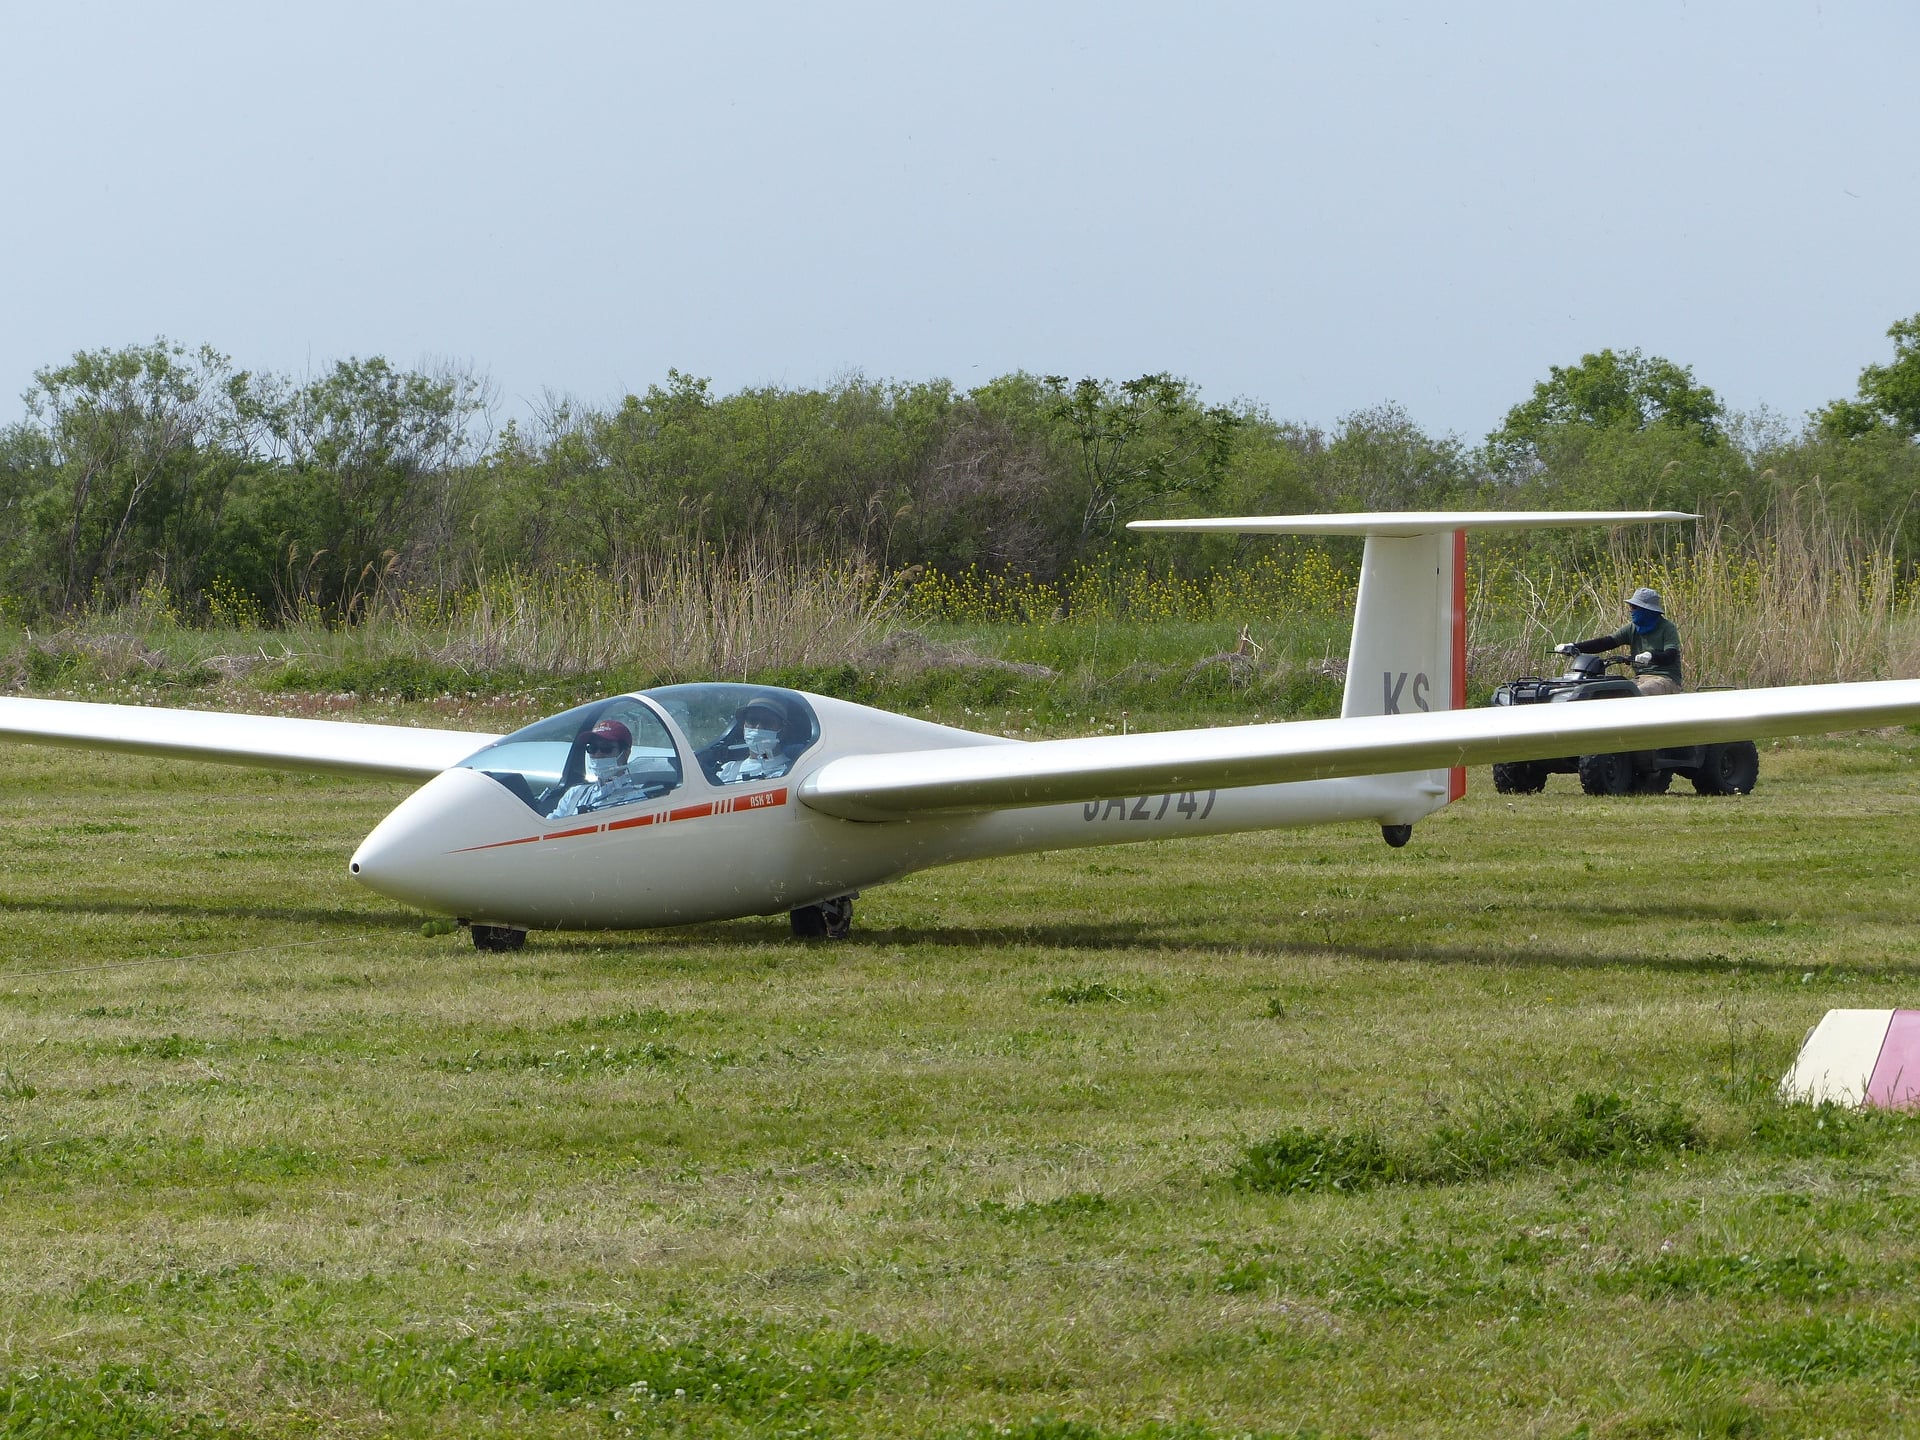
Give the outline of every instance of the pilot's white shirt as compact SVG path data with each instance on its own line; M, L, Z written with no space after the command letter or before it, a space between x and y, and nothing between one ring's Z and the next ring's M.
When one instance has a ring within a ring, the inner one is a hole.
M745 759L723 763L718 770L719 783L729 784L758 779L774 778L786 774L790 766L790 758L780 753L763 759L749 756Z
M566 818L597 809L643 798L644 784L623 768L603 780L583 782L569 788L551 813L550 818Z

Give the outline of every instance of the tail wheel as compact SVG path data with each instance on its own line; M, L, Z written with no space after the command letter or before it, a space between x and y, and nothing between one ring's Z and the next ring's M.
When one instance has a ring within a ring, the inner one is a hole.
M1497 792L1504 794L1528 794L1537 793L1544 789L1549 774L1543 762L1503 762L1492 765L1493 784Z
M1592 796L1621 796L1633 793L1636 777L1631 755L1623 752L1580 756L1578 762L1578 775L1583 791Z
M791 931L794 938L839 940L847 938L850 932L854 895L847 895L824 901L817 905L798 907L790 912Z
M1697 793L1713 795L1748 794L1758 781L1758 753L1755 743L1748 741L1709 745L1692 781Z
M476 949L489 952L509 952L518 950L524 946L527 934L524 929L475 923L470 928L472 941Z
M1636 776L1634 788L1635 793L1654 795L1663 794L1667 792L1672 782L1673 772L1667 769L1657 769Z

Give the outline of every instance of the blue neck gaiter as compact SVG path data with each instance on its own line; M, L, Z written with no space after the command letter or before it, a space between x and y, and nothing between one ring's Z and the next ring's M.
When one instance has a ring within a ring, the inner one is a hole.
M1661 617L1654 612L1637 607L1630 607L1630 618L1636 633L1645 635L1653 632L1657 627Z

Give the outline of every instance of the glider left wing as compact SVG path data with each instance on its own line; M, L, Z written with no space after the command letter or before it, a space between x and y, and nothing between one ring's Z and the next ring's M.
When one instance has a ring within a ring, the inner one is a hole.
M1920 723L1920 679L1639 697L1581 703L1401 714L842 757L828 762L798 786L798 800L816 810L851 820L888 821L922 815L1053 804L1159 792L1236 787L1703 743Z
M432 778L500 737L496 735L402 726L79 702L0 698L0 737L63 746L286 769L420 779Z

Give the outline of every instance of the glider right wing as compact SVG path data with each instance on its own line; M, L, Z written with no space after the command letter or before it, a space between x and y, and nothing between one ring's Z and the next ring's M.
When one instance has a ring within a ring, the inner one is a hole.
M902 820L921 815L1041 805L1169 791L1227 788L1457 766L1920 723L1920 679L1623 698L1589 702L1386 715L840 757L828 762L799 785L798 799L815 810L856 821Z

